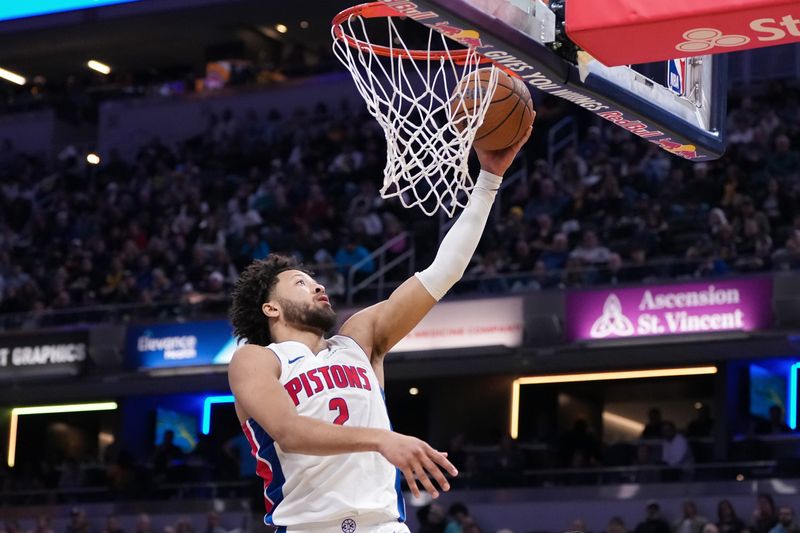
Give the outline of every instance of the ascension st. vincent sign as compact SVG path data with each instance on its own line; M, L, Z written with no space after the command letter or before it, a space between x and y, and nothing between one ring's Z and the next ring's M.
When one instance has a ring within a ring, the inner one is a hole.
M770 327L772 319L772 281L769 277L731 280L715 280L704 283L683 284L573 291L567 292L565 323L567 337L571 340L598 339L704 333L719 331L752 331Z

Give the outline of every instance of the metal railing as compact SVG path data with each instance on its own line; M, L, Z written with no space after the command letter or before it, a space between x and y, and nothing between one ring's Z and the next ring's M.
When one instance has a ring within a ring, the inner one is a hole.
M552 126L548 132L547 143L547 158L550 169L554 168L555 160L556 156L567 147L572 146L577 147L578 139L578 131L577 124L572 115L567 115Z
M347 305L352 305L358 292L368 289L376 289L381 299L387 286L387 276L403 263L407 264L407 278L414 274L416 252L414 240L409 232L402 232L390 239L375 250L368 256L350 267L347 274L347 293L346 297ZM356 277L363 266L371 262L378 262L375 271L357 282ZM389 258L391 249L402 242L407 242L407 249L394 257Z

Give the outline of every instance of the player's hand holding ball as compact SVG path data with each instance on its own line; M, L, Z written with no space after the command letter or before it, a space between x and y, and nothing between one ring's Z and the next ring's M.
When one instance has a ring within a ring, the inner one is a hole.
M483 120L475 135L473 146L481 160L482 169L499 176L503 176L519 150L529 138L536 114L529 89L522 79L501 69L497 69L497 85ZM492 68L483 68L478 70L475 77L470 76L461 81L457 90L464 95L462 100L458 100L453 106L453 120L457 128L462 128L466 118L481 106L481 95L487 93L492 75Z
M528 140L532 132L532 126L530 126L522 138L510 147L498 150L488 150L474 147L479 159L481 165L481 169L496 175L502 177L511 165L520 149Z

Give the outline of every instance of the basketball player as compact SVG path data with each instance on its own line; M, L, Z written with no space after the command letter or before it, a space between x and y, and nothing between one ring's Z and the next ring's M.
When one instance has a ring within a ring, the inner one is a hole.
M236 400L236 411L257 460L257 472L264 480L265 523L287 532L408 533L400 484L401 473L415 497L421 496L417 482L435 498L450 487L444 473L454 476L458 473L445 455L416 438L392 432L384 400L384 357L428 312L462 276L476 248L504 173L530 135L530 129L518 144L500 151L477 151L482 168L469 203L445 237L431 266L404 282L388 299L356 313L342 325L338 334L326 339L323 335L334 327L336 318L324 290L303 267L289 258L273 255L248 265L234 288L231 317L236 336L248 341L235 352L229 367L229 382Z

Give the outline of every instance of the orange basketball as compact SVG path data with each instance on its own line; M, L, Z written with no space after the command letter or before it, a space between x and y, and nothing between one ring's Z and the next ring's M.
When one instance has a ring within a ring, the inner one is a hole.
M476 134L473 146L487 150L499 150L513 145L523 137L533 122L535 115L531 95L523 80L499 69L497 86L483 121ZM479 88L475 90L475 77L470 77L468 81L462 80L461 85L467 83L464 100L456 103L461 109L455 109L453 119L457 127L463 127L464 115L480 106L480 95L485 94L491 75L491 68L483 68L478 71Z

